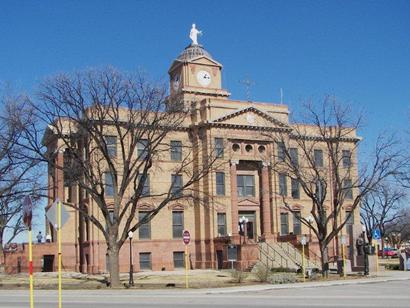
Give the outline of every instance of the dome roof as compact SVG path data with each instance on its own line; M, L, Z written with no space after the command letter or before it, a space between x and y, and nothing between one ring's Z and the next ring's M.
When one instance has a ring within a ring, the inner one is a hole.
M205 56L211 59L212 59L212 57L209 52L204 49L202 45L196 44L192 44L188 46L184 49L184 50L177 58L177 60L182 61L188 61L192 59L196 58L200 56Z

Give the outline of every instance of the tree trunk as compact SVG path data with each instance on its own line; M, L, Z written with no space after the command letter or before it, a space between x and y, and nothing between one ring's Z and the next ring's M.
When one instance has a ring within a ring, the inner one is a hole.
M112 244L114 245L109 245L108 251L109 265L110 283L110 287L115 288L117 288L121 286L120 282L119 261L119 249L116 244Z
M325 245L325 243L321 241L319 241L319 244L321 253L321 257L322 275L323 277L327 278L329 273L329 265L328 254L327 245Z

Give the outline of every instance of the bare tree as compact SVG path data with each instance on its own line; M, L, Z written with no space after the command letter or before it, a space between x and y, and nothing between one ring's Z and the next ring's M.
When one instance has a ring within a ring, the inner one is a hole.
M149 80L142 74L125 74L109 68L101 70L90 70L70 75L61 75L46 81L41 85L39 96L40 102L34 105L36 118L44 125L48 125L46 131L38 130L39 125L34 125L26 136L31 142L31 147L50 167L64 171L64 180L67 185L75 185L79 188L80 201L87 196L97 205L97 210L92 213L84 202L66 204L79 211L80 215L96 226L104 236L107 248L111 286L119 286L119 252L126 239L129 231L134 231L157 215L164 207L174 201L184 199L198 201L201 194L198 181L210 172L216 158L211 149L201 149L197 147L197 137L190 133L186 122L189 116L180 100L167 98L166 86L156 84ZM175 157L171 170L165 170L172 179L167 187L157 187L156 192L146 189L150 174L158 173L162 167L158 162L169 156L170 150ZM155 200L155 208L149 210L144 218L138 222L135 218L137 206L145 200ZM184 143L170 146L170 138L176 134L182 134L186 139ZM63 164L57 157L59 152L63 152L66 160ZM39 141L45 133L44 144Z
M392 228L396 225L398 225L405 214L402 210L403 204L401 203L406 196L406 193L401 188L393 187L387 183L381 183L374 191L370 191L363 199L361 209L361 219L366 228L366 232L369 242L372 242L372 235L374 230L379 229L381 234L382 248L384 247L384 239L386 235L386 227Z
M386 224L385 229L385 238L386 242L394 247L400 246L404 242L410 242L410 209L407 205L407 207L400 209L400 216L397 221L391 224L390 223Z
M349 107L342 106L332 97L326 97L317 109L312 103L305 104L305 116L299 121L291 126L290 132L286 134L282 133L272 136L278 147L273 169L277 173L285 175L295 181L312 203L311 212L312 219L305 217L300 217L301 223L309 227L317 238L321 254L322 272L325 277L328 273L328 246L333 239L337 239L342 229L368 192L374 190L377 185L387 178L395 174L399 166L398 161L399 153L394 150L395 142L391 140L380 137L374 147L374 154L359 168L356 157L357 149L360 139L356 134L361 121L361 117L352 117L353 112ZM291 206L291 199L283 196L283 204L290 212L295 213L295 209ZM349 215L341 215L348 204Z
M21 209L23 197L28 194L32 195L39 193L38 170L36 170L36 161L28 158L27 150L19 144L23 138L22 134L28 126L30 122L29 114L25 108L25 98L21 96L9 96L5 95L1 101L0 128L0 258L4 258L3 251L4 245L11 243L16 237L19 234L26 229L23 222Z

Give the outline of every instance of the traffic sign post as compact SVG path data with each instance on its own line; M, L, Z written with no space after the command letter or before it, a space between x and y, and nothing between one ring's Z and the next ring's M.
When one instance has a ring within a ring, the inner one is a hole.
M381 234L380 229L374 229L372 233L372 237L374 240L375 249L376 257L376 275L379 271L379 267L378 252L378 240L382 239L381 238Z
M346 237L343 233L341 236L341 243L343 263L343 276L345 279L346 275L346 266L345 249L346 241Z
M303 282L305 282L305 274L306 276L305 267L305 250L306 240L306 236L304 235L303 234L301 238L302 250L302 272Z
M31 199L29 195L26 195L23 201L23 221L26 226L28 229L29 252L29 290L30 304L30 308L34 308L33 280L33 270L32 249L32 230L31 226L32 218L32 203Z
M188 250L188 245L190 242L190 234L188 230L184 230L182 235L183 237L183 241L185 245L185 284L187 289L189 287L188 280L188 267L189 263Z

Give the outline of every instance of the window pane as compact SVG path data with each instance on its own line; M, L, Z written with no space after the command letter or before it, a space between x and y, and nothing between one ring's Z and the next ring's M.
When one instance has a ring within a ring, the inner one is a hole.
M226 214L224 213L217 213L217 219L218 231L218 235L224 236L225 234L226 236Z
M172 175L171 180L171 193L177 197L182 196L182 175Z
M346 225L353 225L354 223L354 213L353 213L350 211L346 211L345 213ZM349 216L350 214L350 218Z
M151 225L150 220L149 222L142 224L139 228L139 239L150 239L151 237ZM141 210L138 214L138 220L140 221L146 216L148 212L142 211Z
M300 219L301 217L301 213L299 212L294 212L293 215L293 233L296 235L300 235L301 233L301 223Z
M142 139L137 142L137 155L139 160L143 160L147 158L148 154L147 144L148 146L148 140L144 139Z
M173 224L173 238L181 238L184 227L183 216L183 212L181 211L174 211L172 212Z
M291 163L295 166L298 166L298 152L297 148L290 148L289 150L289 154L291 159Z
M282 213L280 214L281 222L281 235L287 235L289 233L288 218L288 213Z
M286 174L279 174L279 194L283 196L287 196L287 178Z
M291 180L292 198L297 199L301 198L300 197L300 193L299 182L297 179L293 179L293 177Z
M345 194L345 198L350 200L353 199L352 182L350 179L347 179L343 181L343 187Z
M173 252L174 268L184 268L185 266L185 260L184 252Z
M285 144L282 142L278 142L277 145L277 149L278 161L285 161Z
M315 149L314 152L314 158L315 166L318 167L323 167L323 151L321 150Z
M351 165L351 154L350 150L343 150L342 153L343 167L345 168L349 168Z
M105 195L110 197L114 196L114 191L113 180L112 176L110 172L106 172L105 175Z
M142 175L138 175L138 181L143 181L143 187L142 191L141 196L149 196L150 194L150 179L149 174L144 175L146 176Z
M238 175L237 178L237 184L238 196L244 197L249 196L255 196L255 180L253 175Z
M216 194L219 195L225 195L225 180L224 173L222 172L216 172Z
M215 145L216 157L219 158L223 158L224 153L224 149L223 140L222 138L215 138Z
M182 160L182 142L180 141L171 141L171 160L178 161Z
M143 270L150 270L152 269L151 260L151 253L150 253L143 252L139 254L140 264L140 269Z
M109 156L110 157L116 157L117 153L116 149L117 145L117 137L115 136L104 136L104 138L107 148L107 153Z

